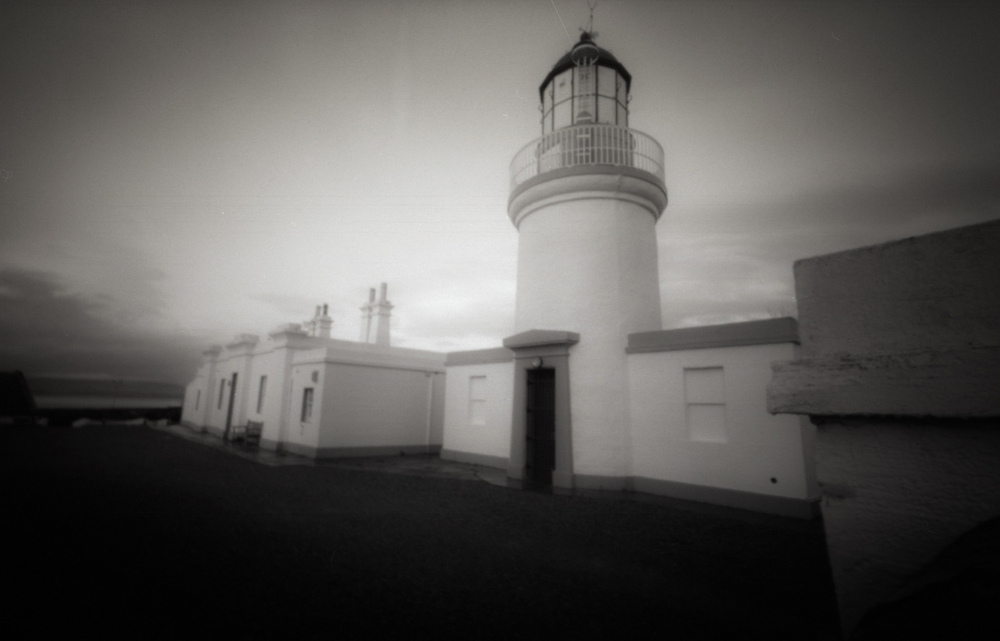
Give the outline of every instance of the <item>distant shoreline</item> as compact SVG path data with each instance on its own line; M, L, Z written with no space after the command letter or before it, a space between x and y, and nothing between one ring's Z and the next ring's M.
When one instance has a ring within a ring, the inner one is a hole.
M183 399L179 398L149 397L122 397L100 396L48 396L40 395L35 397L36 408L43 409L140 409L182 407Z

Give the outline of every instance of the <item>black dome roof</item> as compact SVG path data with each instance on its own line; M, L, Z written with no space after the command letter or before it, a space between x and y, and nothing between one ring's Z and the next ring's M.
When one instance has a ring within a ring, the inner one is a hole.
M594 42L592 34L583 32L578 43L574 45L572 49L559 59L540 85L539 89L540 101L542 100L545 87L552 81L554 77L566 70L576 66L573 53L578 52L593 58L593 52L596 52L596 64L615 69L625 79L627 92L630 91L631 75L619 61L608 51L597 46Z

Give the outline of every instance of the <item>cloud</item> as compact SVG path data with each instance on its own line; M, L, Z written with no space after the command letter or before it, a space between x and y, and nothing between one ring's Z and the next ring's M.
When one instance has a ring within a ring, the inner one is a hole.
M897 175L860 184L807 188L787 197L740 205L714 204L704 206L690 205L668 209L660 223L661 293L666 327L747 320L795 313L792 265L796 260L982 222L1000 217L1000 161L994 163L900 171Z
M199 352L204 340L180 334L151 330L131 325L108 313L108 303L103 297L89 297L69 291L61 279L51 272L6 266L0 272L0 370L22 370L29 374L76 375L100 375L184 383L192 376L199 361Z

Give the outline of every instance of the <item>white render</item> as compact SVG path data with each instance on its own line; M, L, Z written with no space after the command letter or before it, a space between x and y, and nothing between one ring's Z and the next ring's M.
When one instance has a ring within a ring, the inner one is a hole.
M815 427L806 419L794 416L774 416L768 413L766 404L771 362L795 358L797 349L793 343L780 343L657 352L629 355L632 475L639 477L807 501L818 500L818 489L811 461L815 445ZM689 433L684 370L700 371L706 368L721 368L724 376L725 439L700 442Z
M509 455L512 403L513 361L507 362L449 366L447 375L448 379L442 457L473 462L495 462L494 467L503 467ZM482 421L474 420L471 409L470 380L474 377L485 378L485 395Z
M349 456L407 452L433 452L439 449L443 438L444 354L325 338L326 309L317 312L311 333L296 324L284 325L271 332L266 340L260 342L256 336L242 335L226 346L209 349L197 374L186 390L182 419L188 425L228 439L240 433L248 421L263 423L261 447L288 451L309 456ZM313 387L312 416L303 421L304 388ZM235 373L237 379L228 428L231 381ZM267 376L263 395L260 399L260 380Z
M601 174L559 177L526 190L512 202L511 216L518 226L518 280L514 332L538 329L559 329L582 335L569 360L573 427L574 471L585 474L619 476L627 473L628 399L624 350L628 333L662 329L655 222L667 198L643 180L623 181L621 175Z

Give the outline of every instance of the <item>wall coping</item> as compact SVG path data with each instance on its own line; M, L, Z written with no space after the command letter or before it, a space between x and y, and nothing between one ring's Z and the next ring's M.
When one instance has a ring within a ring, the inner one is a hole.
M506 349L514 350L534 347L551 346L564 346L568 347L579 342L580 337L579 333L557 330L549 330L531 329L503 339L503 344Z
M787 343L799 344L797 320L789 317L716 325L653 331L629 334L625 353L644 353L725 347Z
M1000 347L963 350L915 352L910 354L882 354L867 356L840 355L772 364L773 375L768 390L768 412L773 413L807 414L814 417L931 417L969 419L1000 417Z
M292 366L332 364L354 365L393 369L439 372L444 372L444 355L431 352L422 352L400 348L385 348L378 350L358 350L335 347L319 347L314 349L299 351L292 359Z
M513 362L513 357L512 353L507 347L499 347L476 350L470 350L446 353L445 366L448 367L453 366L476 365Z

